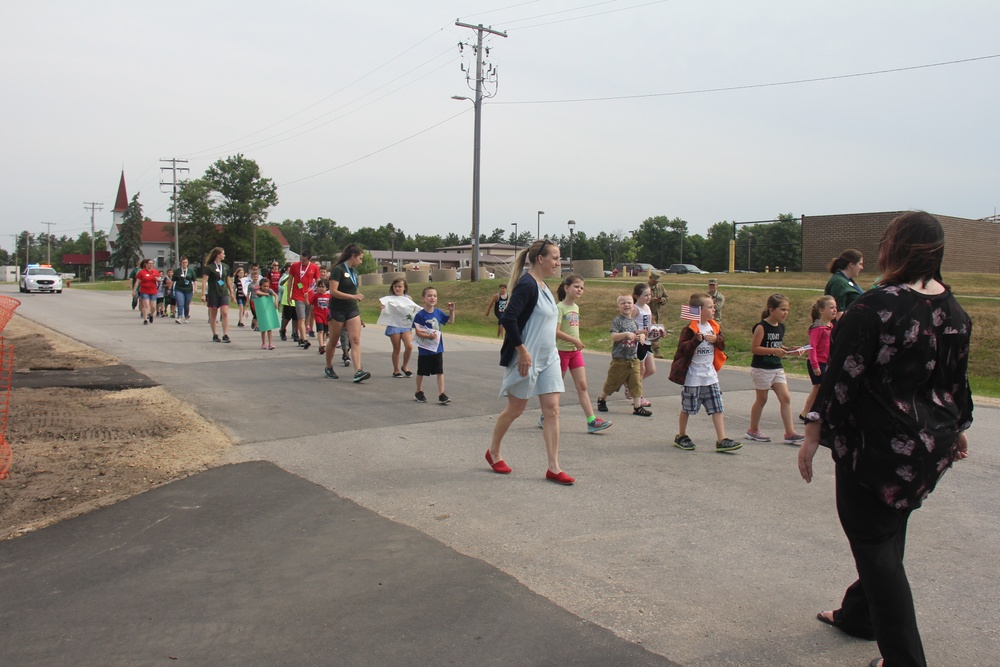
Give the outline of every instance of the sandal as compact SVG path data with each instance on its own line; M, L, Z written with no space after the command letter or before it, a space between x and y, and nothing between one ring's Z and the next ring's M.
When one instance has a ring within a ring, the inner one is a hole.
M652 412L644 407L640 406L633 409L633 414L637 416L643 416L647 417L652 415Z

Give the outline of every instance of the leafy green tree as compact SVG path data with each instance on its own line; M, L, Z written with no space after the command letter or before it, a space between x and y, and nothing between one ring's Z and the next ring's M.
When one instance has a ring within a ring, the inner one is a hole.
M127 275L142 257L142 238L143 218L142 207L139 201L140 193L137 192L127 206L111 256L111 265L124 271Z
M729 266L729 248L732 235L732 224L725 221L715 223L709 228L702 252L702 263L697 265L704 270L713 271L727 271Z
M220 232L216 225L215 213L212 200L214 185L206 179L194 179L182 183L178 190L177 200L178 228L180 254L188 257L192 265L201 265L211 249L220 245L222 240Z
M266 221L268 209L278 203L277 188L271 179L262 177L257 162L238 154L216 162L205 171L204 180L209 183L215 196L212 203L215 222L223 226L221 245L230 261L248 260L252 255L254 216L261 222Z
M423 252L433 252L446 245L444 239L438 235L427 236L418 234L413 237L412 242L408 240L408 244L412 244L412 247L406 247L407 250L419 250Z
M361 263L356 270L358 274L368 274L376 272L378 267L376 262L370 252L365 251L363 254Z

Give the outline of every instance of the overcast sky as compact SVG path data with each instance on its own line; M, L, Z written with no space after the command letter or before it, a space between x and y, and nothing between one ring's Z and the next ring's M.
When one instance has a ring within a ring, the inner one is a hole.
M91 224L83 202L104 202L96 226L108 230L120 173L152 219L169 220L167 195L160 192L160 158L188 158L191 177L200 176L213 161L242 151L277 183L280 204L269 212L269 220L328 217L351 229L392 223L409 235L471 231L473 104L450 96L473 96L461 67L475 66L469 49L459 52L458 43L474 41L475 32L454 26L455 19L508 32L487 41L499 84L483 106L481 230L535 231L540 209L542 234L565 234L569 218L585 233L629 232L650 216L681 217L699 234L719 220L764 220L785 213L809 215L914 209L967 218L990 217L1000 203L1000 41L1000 3L995 0L780 0L644 0L304 1L9 0L0 10L2 152L0 244L9 250L22 230L76 236Z

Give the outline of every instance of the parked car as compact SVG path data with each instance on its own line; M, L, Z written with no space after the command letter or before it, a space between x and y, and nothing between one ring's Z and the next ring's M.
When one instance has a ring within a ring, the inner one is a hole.
M29 265L23 273L19 283L19 289L21 293L29 293L33 291L40 292L50 292L61 293L63 288L62 279L58 273L50 266L42 265Z
M635 276L645 276L650 271L659 271L653 265L646 263L620 263L615 266L618 270L618 275Z
M691 264L672 264L666 271L666 273L679 274L683 274L692 273L696 274L709 273L702 270L696 266Z

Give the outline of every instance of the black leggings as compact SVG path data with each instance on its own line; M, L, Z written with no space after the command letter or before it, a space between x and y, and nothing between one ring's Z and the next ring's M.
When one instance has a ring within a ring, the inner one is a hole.
M850 470L837 465L836 490L838 514L854 555L859 577L846 591L840 609L833 614L835 622L845 633L864 638L875 637L886 667L926 667L926 661L917 626L912 594L903 564L907 522L912 510L895 510L882 503L875 493L859 485Z

